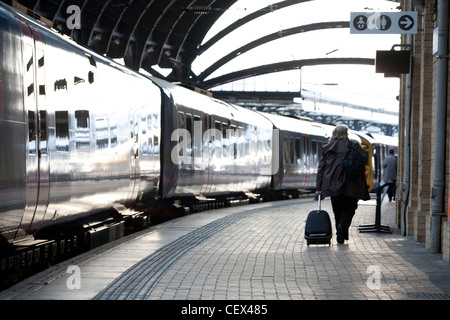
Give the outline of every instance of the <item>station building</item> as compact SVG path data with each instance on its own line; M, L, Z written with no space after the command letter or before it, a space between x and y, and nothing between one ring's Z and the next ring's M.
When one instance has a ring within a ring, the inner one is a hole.
M449 0L423 0L419 1L403 1L402 11L418 10L418 33L413 35L402 35L402 50L411 50L411 73L401 75L399 134L399 156L397 212L398 225L405 236L413 236L417 242L424 242L427 249L434 253L443 253L443 259L450 264L450 223L449 219L450 177L450 148L449 87L450 83L448 62L449 54Z

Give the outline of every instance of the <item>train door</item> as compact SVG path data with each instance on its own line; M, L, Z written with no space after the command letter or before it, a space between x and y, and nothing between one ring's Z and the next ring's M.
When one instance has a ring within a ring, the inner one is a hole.
M303 135L303 154L304 162L303 160L304 170L304 178L303 182L306 187L308 185L311 178L311 153L310 140L310 136L308 135Z
M132 142L132 146L130 152L130 189L128 198L126 204L129 207L133 206L137 198L139 190L140 175L139 156L139 120L140 116L139 111L131 111L130 116L130 135Z
M203 186L201 191L202 195L211 192L211 188L213 181L213 171L211 158L213 154L214 150L214 145L211 131L212 125L212 117L208 114L204 114L204 132L202 138L204 146L203 151L203 161L204 161L203 165L204 169L203 182Z
M22 237L28 234L34 234L37 230L44 219L49 197L49 178L48 139L45 81L45 67L44 44L42 37L36 30L30 29L24 23L21 26L24 34L24 45L23 49L24 69L24 106L27 118L28 135L27 144L27 197L25 210L18 233L16 237Z

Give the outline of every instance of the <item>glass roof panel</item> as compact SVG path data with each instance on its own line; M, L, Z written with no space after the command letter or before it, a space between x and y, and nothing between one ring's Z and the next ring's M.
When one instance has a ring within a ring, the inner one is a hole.
M312 23L336 21L349 21L351 12L368 11L398 11L398 2L379 0L312 0L269 12L231 32L197 58L192 65L192 69L197 75L207 68L212 62L249 43L264 36L297 26L307 25ZM274 0L268 1L240 0L222 15L206 36L204 43L224 28L241 18L259 9L265 8L271 4L280 2ZM276 45L280 54L284 54L287 50L292 50L295 55L298 49L291 37L287 37L284 46L280 47L281 42ZM329 34L322 42L302 49L302 51L311 50L311 57L315 54L314 50L325 42L339 41L334 36L331 30L328 30ZM360 35L351 35L346 27L345 38L341 41L349 42L351 37L354 42L363 41ZM393 37L385 38L383 42L392 45ZM367 42L373 42L375 35L365 36ZM394 41L399 41L399 36Z

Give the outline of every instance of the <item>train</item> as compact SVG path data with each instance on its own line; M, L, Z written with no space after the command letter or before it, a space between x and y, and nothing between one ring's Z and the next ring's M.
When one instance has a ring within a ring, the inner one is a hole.
M381 181L383 181L383 169L382 167L383 161L388 155L390 149L394 150L394 154L398 155L398 137L393 137L370 133L364 133L358 132L361 142L361 147L367 155L368 161L366 164L366 181L370 192L376 192L376 189Z
M41 244L50 245L44 250L63 251L80 242L87 233L91 239L110 239L123 228L122 219L133 211L140 212L147 207L183 206L188 207L199 203L224 202L234 199L271 199L279 195L297 196L302 191L314 190L318 164L322 148L332 134L333 126L316 123L308 120L257 112L207 96L157 78L135 72L81 45L52 29L0 2L0 254L2 270L18 264L42 259ZM361 134L354 133L351 138L366 143L366 149L372 157L376 139L363 139ZM10 256L23 247L33 248L11 260ZM113 224L118 230L103 232L105 223ZM373 172L372 161L366 171Z

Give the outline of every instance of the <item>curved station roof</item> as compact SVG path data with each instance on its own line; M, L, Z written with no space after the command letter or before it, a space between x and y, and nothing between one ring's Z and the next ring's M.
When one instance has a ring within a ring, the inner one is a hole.
M292 101L296 94L288 91L301 91L307 77L303 72L307 67L325 66L325 75L318 78L322 85L334 86L338 80L328 78L330 67L340 65L350 66L348 70L364 66L373 68L375 52L374 36L363 38L359 35L349 36L349 11L387 11L397 10L398 2L386 0L373 0L369 1L353 0L334 1L320 0L109 0L17 0L5 2L29 11L34 16L43 20L62 33L102 54L119 61L134 70L146 72L169 81L208 90L261 76L271 77L270 81L276 81L275 74L287 79L283 73L295 70L301 73L285 83L293 82L295 89L254 89L255 95L265 99ZM380 49L389 50L395 40L387 38L385 47ZM229 91L243 92L238 86ZM218 98L230 98L225 96L219 93ZM316 76L316 68L310 75Z
M297 5L315 1L307 0L259 1L259 5L251 12L241 17L227 26L205 41L206 36L216 21L239 0L61 0L18 0L14 2L21 4L35 13L49 20L54 28L100 53L115 59L124 59L125 65L135 70L143 69L155 75L182 82L193 82L202 87L211 87L218 84L247 76L299 68L306 65L329 64L374 64L373 59L361 57L295 59L241 70L207 80L209 75L234 58L266 43L298 34L316 30L349 28L349 20L335 21L323 21L303 24L299 18L296 25L284 28L279 26L275 31L255 39L229 52L212 63L199 74L192 73L191 66L195 59L228 35L245 25L270 14L293 9ZM80 27L70 27L68 20L75 15L78 7L80 11ZM170 75L161 75L155 68L156 67L173 69ZM316 12L314 14L320 18L321 12Z

